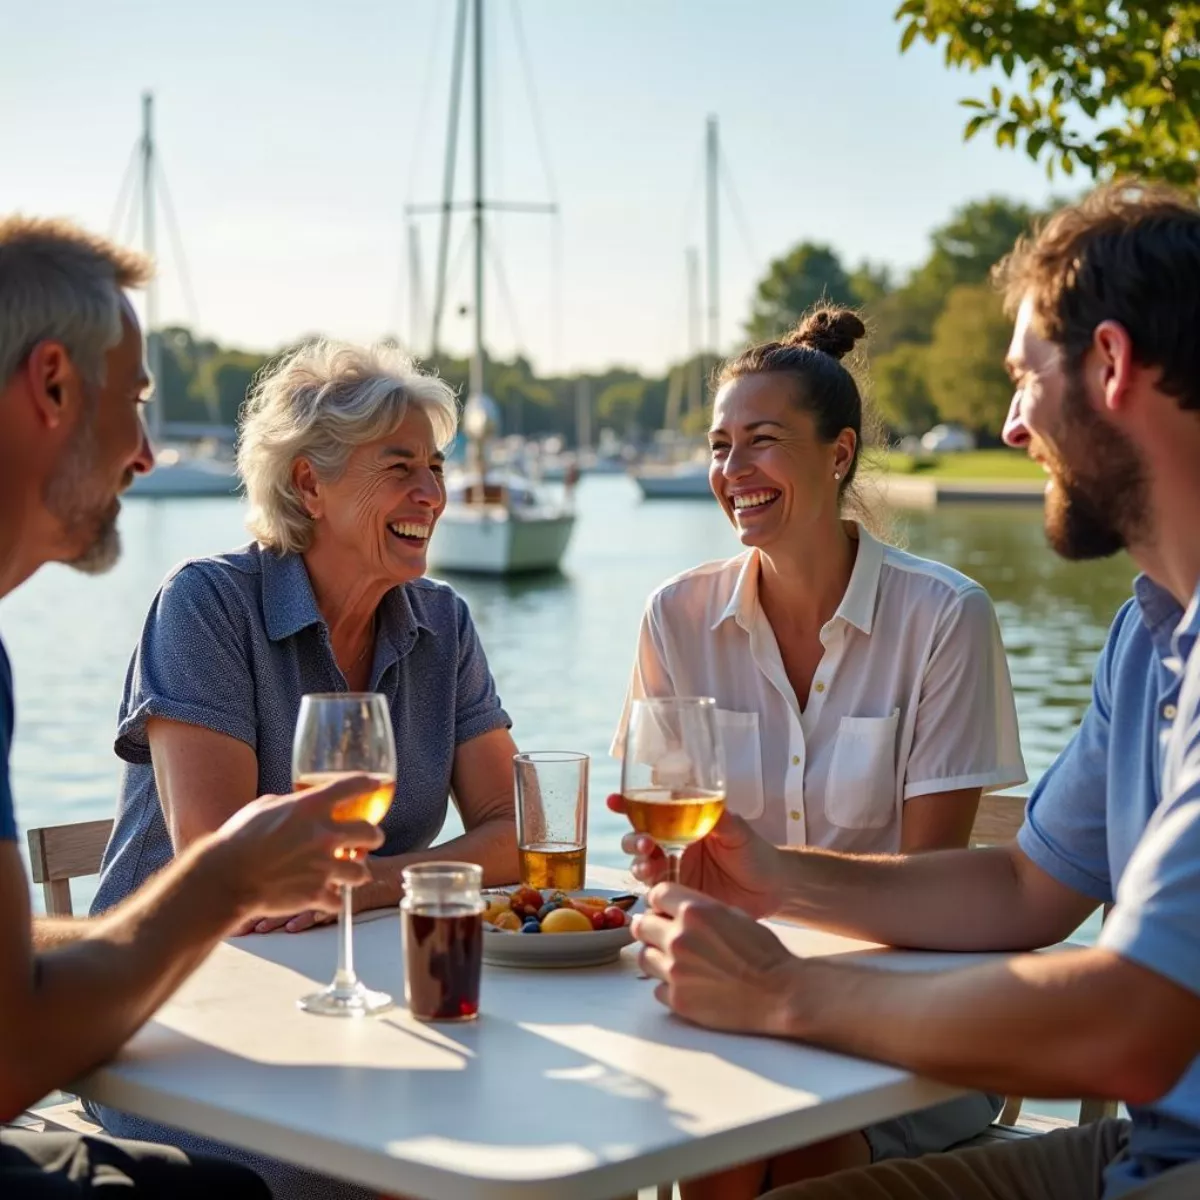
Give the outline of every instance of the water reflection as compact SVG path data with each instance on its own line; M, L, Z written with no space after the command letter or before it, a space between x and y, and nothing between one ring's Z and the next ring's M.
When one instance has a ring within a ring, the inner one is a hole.
M738 544L716 504L681 502L643 503L628 479L586 478L577 495L580 518L562 573L503 581L463 577L452 580L469 603L519 743L524 749L573 748L593 754L592 856L596 862L619 863L622 822L603 809L602 796L617 785L618 771L606 754L624 695L645 598L654 587L685 568L736 552ZM57 567L46 570L0 605L0 623L17 675L19 717L13 764L19 812L26 827L111 814L120 766L112 753L113 729L126 666L154 592L171 566L188 557L212 553L245 543L242 503L235 499L129 502L121 520L126 552L115 572L94 580ZM1046 548L1038 507L979 505L902 514L895 523L911 551L948 562L982 582L996 603L1015 685L1025 753L1032 777L1041 773L1065 742L1086 704L1094 661L1116 608L1129 595L1133 566L1124 558L1085 564L1064 563Z

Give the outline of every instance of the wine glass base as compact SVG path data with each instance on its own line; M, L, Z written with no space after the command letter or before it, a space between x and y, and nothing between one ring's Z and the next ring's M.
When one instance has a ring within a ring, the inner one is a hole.
M368 989L360 984L348 989L329 987L320 992L306 996L297 1001L298 1007L305 1011L319 1015L342 1017L355 1017L368 1016L391 1009L394 1005L394 1000L389 994Z

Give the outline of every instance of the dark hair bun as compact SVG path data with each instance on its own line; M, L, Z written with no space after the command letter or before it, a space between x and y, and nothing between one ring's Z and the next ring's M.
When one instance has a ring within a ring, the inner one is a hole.
M803 346L820 351L840 360L854 348L856 342L867 334L865 325L858 315L850 309L830 307L820 307L807 314L795 329L783 339L786 345Z

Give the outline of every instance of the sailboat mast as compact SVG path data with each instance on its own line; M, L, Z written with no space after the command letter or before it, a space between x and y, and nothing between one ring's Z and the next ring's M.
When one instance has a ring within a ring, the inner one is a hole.
M720 353L719 273L718 182L719 160L718 125L716 115L710 115L707 119L706 143L707 193L707 247L708 331L709 351L715 355Z
M415 222L410 220L408 227L408 282L409 326L408 353L416 355L425 317L421 262L421 249L419 231Z
M441 348L441 328L445 306L449 252L458 146L458 137L465 43L466 17L468 0L458 0L457 6L444 164L442 197L430 346L430 359L437 361Z
M474 351L471 364L470 389L472 395L482 395L484 390L485 362L484 337L484 133L483 113L484 75L483 53L484 43L483 0L473 0L474 70L474 130L474 181L473 216L475 240L474 251Z
M153 260L156 256L154 178L153 94L147 90L142 97L141 184L142 191L141 204L143 230L143 252ZM147 364L150 377L156 389L155 403L149 405L149 419L151 437L156 441L160 439L164 420L161 366L161 340L156 330L158 318L157 272L148 282L145 293L145 336L147 348Z
M688 247L686 251L686 266L688 313L688 386L686 411L690 414L700 411L702 404L701 359L702 355L699 271L699 257L696 247Z

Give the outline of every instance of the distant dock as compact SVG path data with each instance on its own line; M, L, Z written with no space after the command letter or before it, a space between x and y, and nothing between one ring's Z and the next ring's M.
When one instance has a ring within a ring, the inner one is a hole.
M917 475L903 475L886 473L872 476L871 484L878 489L887 503L902 508L932 508L942 504L959 503L1005 503L1041 505L1044 498L1045 480L949 480Z

